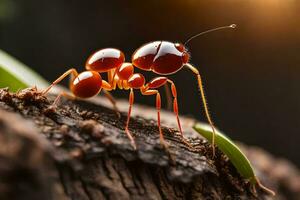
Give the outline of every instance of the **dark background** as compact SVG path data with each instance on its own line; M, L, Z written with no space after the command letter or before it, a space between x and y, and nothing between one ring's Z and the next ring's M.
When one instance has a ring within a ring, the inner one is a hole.
M83 71L85 61L91 52L104 47L117 47L125 52L128 62L135 49L147 42L157 40L164 40L184 42L188 37L201 31L216 27L234 23L238 24L238 28L234 30L222 30L193 40L188 46L192 56L191 62L199 69L203 77L210 110L216 125L231 137L249 144L261 146L276 155L287 157L300 165L300 150L298 146L300 137L300 90L300 7L296 0L212 0L208 1L192 0L153 0L149 1L133 0L129 1L123 0L98 1L94 0L84 1L48 0L0 0L0 48L6 51L34 69L50 81L55 79L72 66ZM198 119L205 120L199 94L196 87L196 78L188 71L183 70L170 77L177 83L179 95L179 105L182 114L192 115ZM138 102L154 105L154 98L146 97L137 97ZM128 94L123 92L116 92L117 96L127 98Z

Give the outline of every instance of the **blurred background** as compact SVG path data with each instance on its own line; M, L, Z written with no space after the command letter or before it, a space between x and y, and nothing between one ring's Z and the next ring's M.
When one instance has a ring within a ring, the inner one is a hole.
M300 2L296 0L213 0L208 1L192 0L153 0L149 1L131 0L112 0L108 1L94 0L78 1L56 0L0 0L0 48L6 51L34 69L51 82L69 68L74 67L80 71L84 70L84 63L88 56L95 50L107 47L115 47L123 50L128 62L135 49L147 42L157 40L167 40L177 42L183 42L189 37L202 31L219 26L228 25L234 23L238 24L238 28L234 30L224 30L206 35L193 40L188 46L192 58L191 63L195 65L200 71L204 80L205 88L211 113L216 125L231 137L247 144L260 146L278 156L287 157L300 167L300 91ZM183 70L170 77L177 83L179 98L179 103L181 114L193 116L200 120L205 120L202 107L196 85L196 80L191 72ZM145 104L154 105L154 98L138 96L136 101ZM127 98L127 92L114 92L118 98ZM144 72L148 80L154 75L148 72Z

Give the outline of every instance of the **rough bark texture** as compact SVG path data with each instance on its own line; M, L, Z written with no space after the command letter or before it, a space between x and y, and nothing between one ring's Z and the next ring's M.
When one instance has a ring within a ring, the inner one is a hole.
M64 100L60 106L54 110L51 106L53 95L46 99L33 88L21 91L17 94L9 93L7 89L0 90L0 199L72 199L76 200L109 199L298 199L300 192L299 174L298 170L286 161L275 159L268 154L259 149L242 146L244 150L256 168L257 173L263 183L276 191L277 195L272 197L257 188L257 197L251 192L249 183L241 178L229 161L218 149L216 159L211 160L211 148L203 139L193 133L189 128L193 120L184 117L183 122L189 142L193 144L193 150L185 145L176 129L163 127L166 140L170 146L168 150L162 148L159 142L156 121L150 119L155 113L154 109L139 106L135 108L140 116L131 118L130 129L134 136L138 147L137 151L133 150L123 130L127 114L122 113L120 118L109 108L100 104L98 98L91 101L76 101ZM174 117L167 113L162 116L165 124L171 127ZM121 109L124 104L120 103Z

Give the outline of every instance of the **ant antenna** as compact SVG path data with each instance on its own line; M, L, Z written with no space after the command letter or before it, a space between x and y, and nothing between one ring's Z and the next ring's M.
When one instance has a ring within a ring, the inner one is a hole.
M192 40L197 37L205 34L208 33L220 30L222 29L233 28L233 29L236 28L237 25L235 24L231 24L231 25L219 27L205 31L197 34L193 36L186 40L186 43L185 41L184 46Z

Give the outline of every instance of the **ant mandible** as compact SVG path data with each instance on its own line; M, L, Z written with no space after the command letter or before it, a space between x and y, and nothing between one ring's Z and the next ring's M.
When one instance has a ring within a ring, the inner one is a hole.
M189 69L196 75L206 117L212 129L213 133L212 143L214 156L215 152L214 146L215 142L215 128L208 111L206 99L204 93L201 76L197 68L189 63L190 56L185 46L188 42L197 37L206 33L222 29L231 28L235 28L236 24L231 24L233 25L220 27L203 32L193 36L187 40L184 44L165 41L156 41L148 43L142 46L135 51L132 56L132 63L125 62L125 56L119 49L109 48L102 49L92 54L87 60L85 66L87 70L79 74L74 68L67 71L57 79L41 93L46 94L55 85L71 74L72 78L70 82L70 89L75 97L84 98L88 98L97 95L103 89L106 95L113 105L117 112L116 104L109 92L118 88L121 89L130 90L129 99L129 106L125 130L126 133L131 142L132 146L136 149L136 144L129 130L129 124L131 112L134 101L134 89L139 89L142 95L156 95L157 123L159 131L161 144L166 147L161 127L160 120L161 98L158 88L169 83L171 86L171 91L173 98L173 110L176 116L178 128L183 138L183 134L178 111L177 92L176 87L173 81L165 76L173 74L185 67ZM139 73L134 73L134 66L145 71L151 71L161 76L155 78L145 84L145 79L143 75ZM102 80L100 73L107 72L108 77L108 81ZM55 105L61 95L66 95L66 93L61 93L54 102Z

